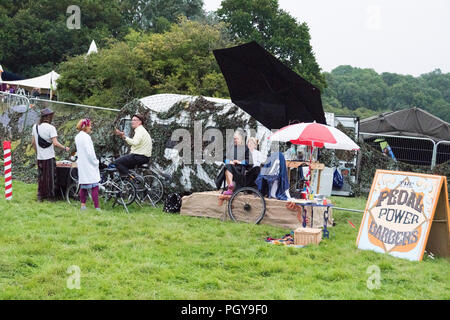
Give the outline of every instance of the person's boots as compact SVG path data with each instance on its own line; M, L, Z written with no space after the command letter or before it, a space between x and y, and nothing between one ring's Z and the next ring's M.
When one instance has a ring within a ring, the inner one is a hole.
M231 185L228 186L228 190L223 193L225 195L232 195L235 187L235 183L233 182L232 181Z

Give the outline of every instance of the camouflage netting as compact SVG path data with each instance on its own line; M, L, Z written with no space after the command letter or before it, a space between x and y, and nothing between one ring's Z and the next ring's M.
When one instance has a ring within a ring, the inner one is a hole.
M439 175L447 177L447 182L448 190L450 190L450 161L437 165L432 169L428 166L417 166L401 162L396 162L391 158L386 156L380 151L363 142L359 142L361 159L360 163L359 180L359 184L351 185L356 195L364 195L369 192L372 184L372 180L377 169L393 170L398 171L413 172Z
M9 106L0 99L0 140L12 140L13 158L13 178L28 182L36 182L37 174L36 157L31 145L31 127L39 119L39 110L48 107L55 111L53 123L58 130L58 139L63 145L71 146L71 151L75 151L74 138L77 133L76 126L79 119L89 117L93 122L93 131L92 136L97 156L118 155L124 152L124 142L113 134L113 128L118 127L129 131L122 120L137 113L147 114L148 120L145 126L153 139L153 151L151 162L156 171L169 178L165 179L165 193L174 192L197 192L215 189L214 180L222 166L220 162L209 164L185 164L181 162L179 153L172 148L180 141L171 142L172 133L177 129L185 129L190 132L192 161L194 156L194 123L201 120L202 134L209 128L218 128L225 139L227 130L240 128L257 130L257 122L233 104L228 104L212 102L202 97L190 98L176 103L164 112L156 112L143 105L140 100L134 100L117 112L69 106L56 103L47 104L41 102L30 107L23 101ZM439 165L433 169L396 162L385 156L378 150L360 141L358 143L361 148L360 157L359 183L351 185L356 195L364 195L369 191L376 169L382 169L429 173L447 176L448 183L450 183L450 162ZM341 159L352 158L351 153L322 150L320 159L328 168L337 165L336 154ZM69 160L69 154L56 149L56 160ZM202 150L211 142L203 141ZM337 127L342 131L347 131L342 127Z
M76 126L79 119L88 117L92 119L94 128L92 138L95 144L97 154L102 154L114 149L119 139L111 136L112 128L112 124L118 112L104 111L93 109L67 106L57 103L45 103L32 104L31 109L24 99L21 104L9 105L0 102L1 110L0 140L8 140L12 142L12 150L13 178L29 183L37 181L37 173L36 156L31 144L31 131L33 124L39 120L39 113L42 108L51 108L55 113L52 124L57 128L59 142L66 146L70 146L71 152L75 151L74 138L77 133ZM55 147L56 156L56 160L69 160L70 154Z
M130 117L136 113L145 114L148 120L146 126L153 140L153 149L151 162L157 170L171 176L169 185L164 187L166 192L197 192L215 190L214 180L222 167L222 162L195 164L194 159L194 123L201 121L201 135L211 128L219 129L225 140L227 128L234 130L238 128L256 130L258 123L236 107L209 101L202 97L191 99L185 99L175 104L167 111L157 113L146 107L138 100L132 101L121 110L119 118ZM178 152L172 148L181 141L171 141L172 133L178 129L185 129L190 133L191 141L191 164L182 163ZM202 140L201 151L205 149L211 142Z
M446 176L448 187L450 187L450 161L436 166L433 170L428 166L421 166L413 165L401 162L396 162L391 158L384 155L380 149L376 149L361 140L362 141L356 141L360 147L359 156L359 166L358 183L347 182L352 186L352 189L356 196L364 196L369 193L372 183L373 178L377 169L390 170L431 174ZM337 159L332 152L326 151L320 161L325 163L326 167L333 167L336 163ZM338 155L341 160L350 160L352 156L351 152L340 151ZM342 126L338 124L337 128L348 135L349 137L353 137L352 133Z
M128 151L124 146L124 141L113 135L114 128L118 127L132 135L124 120L137 113L145 114L148 120L145 126L153 139L153 148L151 162L156 171L163 174L165 185L165 193L176 192L180 193L206 191L215 189L214 180L221 168L222 163L202 164L185 164L181 162L178 153L172 148L178 142L171 142L172 133L177 129L187 129L194 138L194 121L202 121L202 135L209 128L218 128L225 139L226 129L249 128L256 129L257 123L240 109L211 102L201 97L194 99L188 99L175 104L166 112L157 113L146 107L138 100L134 100L117 112L77 107L70 107L57 103L33 105L31 109L25 104L6 107L3 103L0 130L0 140L12 140L13 158L13 178L29 183L36 182L37 176L36 156L31 144L31 126L38 121L40 110L46 107L51 108L55 113L52 124L57 128L59 142L67 146L71 146L71 152L75 151L74 138L77 133L76 126L79 119L89 117L93 123L93 132L91 136L94 143L97 156L116 156ZM70 160L70 154L55 148L56 154L56 160ZM203 141L202 151L211 142ZM192 159L194 154L193 138L191 138ZM24 128L24 118L27 122Z

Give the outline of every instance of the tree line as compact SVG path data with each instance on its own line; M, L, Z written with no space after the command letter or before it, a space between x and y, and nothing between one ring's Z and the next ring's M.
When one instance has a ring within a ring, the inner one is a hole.
M337 67L329 73L325 73L327 86L322 95L322 100L327 111L334 112L338 114L353 114L363 118L389 111L395 111L407 108L418 107L440 118L445 121L450 122L450 73L443 73L438 69L416 77L387 72L379 74L373 70L357 68L346 65Z
M417 77L389 73L378 74L373 70L341 66L330 72L323 72L317 62L310 42L311 38L307 24L299 21L280 8L277 0L223 0L217 12L204 12L202 0L58 0L0 0L0 64L9 71L28 77L40 75L54 69L61 74L58 84L58 95L61 100L115 108L119 108L132 99L159 93L176 93L227 98L229 94L226 84L212 53L214 49L229 47L255 40L292 69L321 90L325 111L364 117L390 110L398 110L414 106L422 108L445 120L450 122L450 74L443 74L439 69ZM66 9L71 5L78 5L81 11L81 24L78 30L68 29L66 23L69 15ZM100 50L98 54L85 56L92 39L96 41Z

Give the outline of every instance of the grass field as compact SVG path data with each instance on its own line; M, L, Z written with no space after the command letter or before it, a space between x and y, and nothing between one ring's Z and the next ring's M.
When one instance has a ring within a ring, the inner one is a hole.
M189 217L164 213L160 208L139 208L133 205L128 216L121 207L106 208L100 213L90 208L82 214L77 205L71 206L63 202L41 203L36 201L36 186L13 181L14 199L10 202L0 199L0 299L446 299L450 299L450 259L424 257L423 262L412 262L373 252L356 250L355 242L362 214L335 210L333 215L337 225L331 229L331 239L322 241L319 246L299 248L275 246L264 242L265 236L280 237L290 231L265 225L238 224L211 219ZM333 197L333 201L339 207L364 209L366 199ZM381 269L380 289L369 289L367 283L370 275L367 271L373 264ZM80 271L80 289L69 289L74 275L71 266L77 266ZM357 227L353 229L347 220Z

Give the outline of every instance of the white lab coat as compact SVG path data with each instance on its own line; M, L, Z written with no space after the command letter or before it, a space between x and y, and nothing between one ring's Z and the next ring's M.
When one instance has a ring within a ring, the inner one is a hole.
M77 162L78 170L79 184L91 184L100 182L99 162L96 156L92 140L89 134L81 130L75 137L75 141L77 152Z

